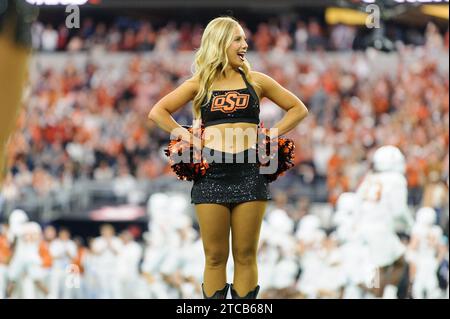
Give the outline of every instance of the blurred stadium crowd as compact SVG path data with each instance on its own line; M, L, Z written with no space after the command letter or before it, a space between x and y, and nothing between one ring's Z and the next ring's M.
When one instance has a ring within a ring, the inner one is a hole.
M33 45L34 49L48 52L61 51L75 52L85 50L101 49L109 52L124 51L155 51L159 52L176 51L191 51L199 47L202 33L203 25L199 23L170 21L165 24L153 24L147 21L135 20L125 17L120 17L111 23L85 18L80 29L69 30L62 23L56 27L50 23L36 22L33 27ZM270 18L266 21L247 26L244 21L240 21L249 39L249 49L261 52L267 52L273 48L284 51L291 50L299 51L314 50L340 50L363 49L367 47L370 41L370 35L364 27L352 26L340 24L334 25L328 25L315 18L304 20L287 16ZM410 45L423 45L428 37L438 31L431 23L424 32L417 28L407 28L394 25L389 25L386 32L387 37L394 43L399 42ZM444 36L444 41L448 46L449 34L448 28Z
M360 52L347 53L345 64L322 54L288 55L273 50L265 55L252 55L251 61L257 70L271 74L276 80L299 96L310 109L310 116L295 130L289 134L297 143L296 167L275 185L277 189L283 189L290 197L309 196L315 201L327 201L334 205L339 194L354 189L367 169L370 156L377 147L387 144L397 145L407 157L407 175L411 205L418 205L423 200L430 206L437 208L442 205L441 196L432 196L442 188L442 182L448 178L448 67L441 68L441 60L435 57L444 54L449 47L436 47L434 43L423 47L406 47L391 55L397 58L387 67L374 68L374 61L382 57ZM177 55L159 55L150 57L132 55L128 58L104 65L88 61L80 67L67 58L62 69L57 69L47 60L46 64L39 64L32 72L26 107L19 120L19 129L13 138L9 150L11 169L3 189L3 199L10 202L19 202L27 196L35 195L44 196L82 179L117 181L117 194L126 198L138 180L154 180L164 176L174 176L161 150L169 137L146 119L150 106L189 76L191 64L177 61ZM267 100L262 100L261 119L268 128L282 117L282 111ZM190 104L173 115L179 123L189 125L192 120Z
M16 210L10 215L9 224L1 224L0 241L0 298L170 298L197 299L202 297L201 288L203 273L204 256L201 238L192 218L185 212L190 200L181 194L154 193L149 199L148 210L150 217L149 230L143 234L143 243L133 237L140 234L133 228L122 231L117 237L113 225L105 224L100 227L100 237L88 238L86 243L78 236L73 237L67 228L56 229L50 225L42 229L38 223L29 221L24 211ZM288 203L286 197L280 193L270 205L262 227L259 254L259 283L261 287L261 298L374 298L368 288L377 288L379 283L376 268L372 268L367 260L362 224L349 229L353 221L351 210L345 202L339 205L330 228L324 228L319 217L308 212L308 203L300 200L295 207ZM448 298L448 238L436 224L436 212L430 208L421 208L417 214L416 220L405 231L410 232L411 236L403 236L402 254L410 264L398 286L403 298ZM228 278L232 278L232 262L228 262ZM385 212L384 217L388 217L391 212ZM395 292L388 298L396 298ZM385 252L375 251L382 256ZM393 247L385 247L389 252Z
M432 207L437 217L432 223L434 237L426 245L432 262L423 278L432 283L425 297L448 297L448 268L449 92L448 66L442 70L438 57L448 55L448 30L444 37L431 24L423 36L423 46L398 46L398 51L390 54L399 61L391 67L373 69L374 51L346 52L348 64L339 63L322 52L296 53L319 48L345 50L353 48L355 29L335 27L328 38L318 22L298 23L291 33L274 24L260 24L250 41L255 53L248 58L256 70L266 73L299 96L310 110L310 116L288 135L296 141L296 166L273 185L275 200L270 203L262 231L260 258L261 297L274 298L337 298L358 296L346 289L348 282L339 260L343 247L333 231L337 224L318 219L311 211L312 202L325 201L335 209L341 193L355 191L364 176L370 169L373 152L382 145L396 145L405 154L408 197L413 216L420 207ZM62 69L40 64L32 71L27 98L8 152L11 168L1 192L0 205L8 203L17 208L28 196L41 197L71 186L79 180L90 179L109 182L115 187L116 194L132 204L146 204L148 198L136 196L136 185L141 180L156 181L164 176L175 178L162 152L169 137L146 119L150 106L190 76L190 65L178 62L168 51L192 51L199 43L202 29L198 26L169 24L155 31L150 24L137 24L125 29L86 21L79 35L69 36L64 29L36 24L34 30L34 47L46 51L94 50L99 46L108 51L138 51L153 50L161 54L151 56L133 54L119 63L107 66L90 61L80 68L69 59ZM203 251L194 220L186 212L188 202L185 195L152 194L148 201L149 227L141 243L127 230L116 236L112 225L102 226L99 237L86 240L71 235L67 229L44 228L33 222L22 225L27 219L23 213L16 211L17 221L11 220L3 205L3 222L0 233L0 299L10 291L15 298L201 298ZM281 118L283 112L268 100L261 102L261 119L268 128ZM180 124L191 124L191 109L189 105L173 115ZM305 274L305 255L315 253L316 271ZM311 238L304 238L299 230L302 222L312 228ZM9 235L21 237L22 242L11 248ZM408 244L410 228L403 240ZM414 255L415 246L410 243L409 250ZM316 279L312 286L305 281ZM13 251L18 257L10 261ZM317 55L319 62L310 56Z

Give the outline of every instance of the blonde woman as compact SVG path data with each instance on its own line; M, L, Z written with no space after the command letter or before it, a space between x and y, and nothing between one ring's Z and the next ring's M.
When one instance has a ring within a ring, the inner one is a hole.
M286 111L285 116L270 130L270 137L275 138L295 128L308 112L303 103L294 95L268 76L258 72L252 72L245 57L248 47L243 29L232 17L219 17L209 23L203 33L200 47L195 55L195 74L178 87L155 104L148 116L161 128L185 141L204 146L202 153L214 158L204 176L194 182L191 193L192 202L195 206L205 253L204 282L202 286L204 298L225 299L229 288L226 276L226 267L229 254L229 238L231 230L234 267L234 278L231 287L232 299L255 299L259 292L257 262L257 252L260 230L267 203L271 198L267 179L261 174L257 164L250 160L257 143L260 100L265 97L271 100ZM171 115L193 99L194 126L201 124L204 128L204 136L201 141L190 132L178 124Z

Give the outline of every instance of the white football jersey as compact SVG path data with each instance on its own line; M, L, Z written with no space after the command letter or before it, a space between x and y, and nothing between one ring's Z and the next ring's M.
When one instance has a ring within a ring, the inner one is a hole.
M139 264L142 256L143 250L141 246L135 241L130 241L132 242L122 244L122 247L117 257L117 273L123 278L127 277L132 278L139 273Z
M441 239L443 234L442 230L439 226L433 225L429 226L425 225L415 225L412 231L412 235L418 240L418 246L414 254L416 258L425 259L435 259L438 254L438 248L441 242Z
M407 204L407 183L406 179L402 174L394 172L369 173L363 181L356 193L360 203L357 212L356 221L359 236L369 251L372 261L374 267L381 267L386 266L392 263L405 253L405 248L396 234L396 226L400 221L409 227L414 223Z
M431 225L423 225L417 224L413 229L412 234L417 241L417 246L415 250L410 251L410 258L415 266L415 275L412 292L415 299L425 298L437 298L439 295L437 272L439 267L438 254L439 247L442 243L442 231L439 226Z
M75 244L72 240L68 240L64 241L60 239L56 239L50 243L49 247L51 255L53 259L53 267L58 267L64 269L71 264L77 253L77 248Z
M407 196L408 194L406 178L401 174L393 172L383 172L379 173L368 174L356 192L359 200L360 200L359 221L366 224L372 224L374 229L381 226L384 230L388 226L391 230L395 231L395 227L396 219L403 219L407 222L409 226L412 226L413 220L407 204Z
M121 240L117 237L113 237L107 241L104 237L98 237L94 239L93 247L93 251L97 254L96 259L98 265L105 271L115 271L117 264L117 257L122 249L123 245Z

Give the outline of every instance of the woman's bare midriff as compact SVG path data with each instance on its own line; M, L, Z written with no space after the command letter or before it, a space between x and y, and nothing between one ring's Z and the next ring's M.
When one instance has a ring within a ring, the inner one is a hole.
M206 127L204 131L204 146L208 148L224 152L233 153L238 153L250 148L256 144L257 138L257 129L258 125L253 123L224 123Z

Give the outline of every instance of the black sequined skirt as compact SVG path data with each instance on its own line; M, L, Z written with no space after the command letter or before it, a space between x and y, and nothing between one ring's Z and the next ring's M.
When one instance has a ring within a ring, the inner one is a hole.
M254 160L256 157L255 149L250 149L237 153L229 153L207 148L204 148L207 158L209 155L214 156L214 160L208 159L209 167L205 175L193 182L191 193L191 203L195 204L208 203L232 204L256 200L271 200L269 185L266 175L260 174L259 165Z
M265 174L260 174L259 164L255 162L256 156L256 149L250 149L234 154L206 148L203 149L206 153L206 157L210 156L208 160L209 168L204 176L194 182L191 191L191 203L195 204L206 203L219 203L228 204L244 202L256 200L272 200L269 188L269 183Z

